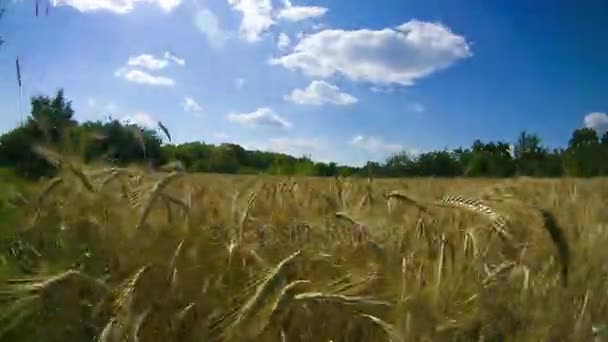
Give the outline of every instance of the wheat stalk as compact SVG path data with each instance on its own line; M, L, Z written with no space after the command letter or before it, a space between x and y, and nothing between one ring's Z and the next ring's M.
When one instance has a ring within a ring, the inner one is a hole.
M286 274L294 264L296 259L300 255L300 251L297 251L284 259L272 270L263 282L259 285L254 294L241 308L238 312L234 321L230 326L229 331L234 334L239 326L247 323L267 302L269 298L276 289L286 282Z
M168 174L153 185L146 195L147 197L147 201L144 207L141 215L136 226L136 229L141 229L143 226L150 212L153 205L166 186L171 182L180 177L184 174L180 172L173 172ZM138 199L142 197L137 197Z

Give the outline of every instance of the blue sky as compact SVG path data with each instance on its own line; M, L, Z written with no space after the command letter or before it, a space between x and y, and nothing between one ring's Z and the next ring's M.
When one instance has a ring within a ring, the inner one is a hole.
M310 154L314 159L359 165L368 160L382 160L395 151L406 150L414 152L470 145L474 139L513 141L522 129L540 134L548 146L564 146L575 128L587 126L604 131L608 126L608 3L590 0L575 5L573 1L443 1L367 0L355 1L301 0L118 0L55 0L45 17L46 0L40 0L40 16L36 17L33 0L6 0L6 12L0 22L0 35L6 41L0 48L0 132L14 127L19 121L19 94L15 72L15 57L21 60L23 85L22 112L27 114L30 95L50 94L60 87L64 88L80 120L102 119L108 116L154 126L159 119L170 129L176 142L199 140L211 143L232 142L254 149L265 149L299 155Z

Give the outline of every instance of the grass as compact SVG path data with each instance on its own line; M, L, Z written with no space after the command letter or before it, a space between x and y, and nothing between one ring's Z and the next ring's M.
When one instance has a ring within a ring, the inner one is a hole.
M608 194L608 180L478 179L329 179L185 174L179 171L160 173L118 169L92 170L66 162L66 170L55 180L2 188L0 199L0 341L484 341L586 341L605 336L608 319L608 211L604 208Z

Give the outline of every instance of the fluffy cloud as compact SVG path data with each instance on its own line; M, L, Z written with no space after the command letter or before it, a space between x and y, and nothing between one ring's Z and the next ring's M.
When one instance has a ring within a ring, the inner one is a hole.
M278 38L277 47L278 45L279 50L283 51L287 50L290 46L291 44L291 40L287 34L283 33L281 33Z
M139 67L144 68L150 70L160 70L165 68L171 63L181 66L185 66L185 60L178 57L171 53L167 51L163 55L160 59L152 55L148 54L144 54L137 56L130 56L127 62L127 66L134 67Z
M159 70L164 68L169 65L169 61L164 59L159 59L151 55L147 54L141 54L143 55L129 57L127 64L128 66L145 68L151 70Z
M174 80L170 78L162 76L155 76L143 71L139 70L130 70L122 68L115 72L114 76L122 78L130 82L158 86L174 86L175 84Z
M285 96L285 99L298 104L316 105L320 105L328 103L338 105L351 105L358 102L357 98L349 94L341 92L337 86L328 83L324 81L315 80L310 83L306 89L294 89L291 94Z
M247 113L231 113L227 115L228 120L235 123L251 125L262 126L276 127L281 128L286 128L291 127L291 123L286 120L271 109L267 107L259 108L253 112Z
M149 3L157 5L166 12L170 12L176 7L180 5L181 0L55 0L55 6L70 6L81 12L102 11L109 11L118 14L126 14L132 11L137 3Z
M178 57L172 53L168 51L166 51L163 56L166 61L169 61L175 64L180 66L184 66L185 64L185 60L181 58Z
M204 9L197 12L194 17L194 23L198 30L202 32L206 36L207 40L212 47L219 48L223 46L225 42L228 38L228 33L221 29L218 18L214 13L207 9Z
M155 129L157 125L157 121L149 114L144 112L139 112L132 115L126 116L121 119L122 122L125 123L135 124L141 127L151 129Z
M271 0L228 0L228 2L233 9L242 13L242 19L239 30L241 37L250 42L254 42L259 41L261 36L268 28L274 24L274 20L272 16L272 5Z
M181 66L185 65L185 60L178 57L167 51L159 58L149 54L144 54L137 56L130 56L125 66L119 69L113 74L117 77L120 77L128 81L136 83L160 86L173 86L175 83L173 79L162 76L156 76L144 71L134 68L139 68L157 71L165 68L171 64L175 64Z
M450 66L459 60L473 56L469 45L464 37L453 33L441 24L412 20L397 27L378 30L363 29L350 31L342 30L323 30L312 34L299 41L290 54L270 60L271 64L280 65L291 70L299 70L310 76L327 77L337 74L341 74L352 80L385 85L390 84L411 85L418 79Z
M294 6L287 0L284 1L284 6L279 12L277 16L278 18L287 20L292 21L300 21L308 18L312 18L319 17L325 14L328 9L324 7L312 6Z
M185 97L181 104L184 111L195 113L203 111L202 110L201 106L193 99L189 97Z
M350 144L356 147L366 150L370 152L398 152L403 150L404 148L402 145L394 143L385 142L382 138L373 136L367 136L359 135L354 137L350 142Z
M608 114L599 112L588 113L584 118L584 123L585 127L591 128L595 129L598 133L602 134L604 132L608 131Z

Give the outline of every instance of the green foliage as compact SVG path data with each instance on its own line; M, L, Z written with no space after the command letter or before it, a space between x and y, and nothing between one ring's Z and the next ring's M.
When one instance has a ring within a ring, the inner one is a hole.
M32 112L24 124L0 136L0 167L12 167L18 175L33 178L54 175L55 169L32 152L32 147L39 144L50 145L64 154L77 155L89 163L97 161L118 165L140 163L155 167L167 162L181 161L189 172L318 176L329 177L341 176L376 177L455 177L459 176L476 177L508 177L516 175L539 177L558 177L563 175L581 177L608 175L608 132L604 132L600 138L595 130L588 128L578 129L574 131L566 149L549 149L541 145L542 139L537 135L522 131L514 145L502 141L492 142L474 141L470 148L427 152L416 155L405 152L397 153L387 158L385 162L369 162L361 167L338 165L334 162L315 162L308 156L296 157L280 153L247 150L236 144L213 145L202 142L163 145L159 132L170 138L170 131L159 122L159 131L144 128L115 120L78 123L73 120L74 110L61 89L53 97L37 96L31 99Z

